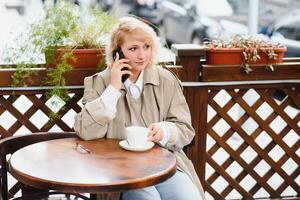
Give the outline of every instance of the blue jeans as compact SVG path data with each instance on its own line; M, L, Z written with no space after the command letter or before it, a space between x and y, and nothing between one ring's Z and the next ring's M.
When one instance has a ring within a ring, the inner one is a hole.
M197 188L186 174L182 172L177 170L175 174L171 177L165 181L156 185L140 189L123 192L122 196L122 200L200 200L202 199Z

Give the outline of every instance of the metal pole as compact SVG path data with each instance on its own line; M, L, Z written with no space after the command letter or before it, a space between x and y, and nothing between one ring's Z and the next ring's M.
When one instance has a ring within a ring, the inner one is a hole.
M249 10L248 17L248 34L252 36L256 35L258 32L258 14L259 4L259 0L248 0L249 5L248 10Z

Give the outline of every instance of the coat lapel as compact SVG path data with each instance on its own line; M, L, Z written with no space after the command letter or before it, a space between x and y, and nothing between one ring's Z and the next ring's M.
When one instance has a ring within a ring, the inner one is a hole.
M95 82L94 88L97 92L99 95L100 96L105 88L107 88L110 83L110 70L111 69L107 68L101 72L97 74ZM121 91L122 90L125 91L125 88L123 83ZM100 88L103 86L104 84L104 88ZM123 91L122 93L124 93Z
M142 118L144 122L147 126L157 121L157 117L158 116L159 109L156 96L155 91L155 87L159 85L160 84L158 70L156 67L150 67L145 69L144 76L144 87L142 95L142 110L141 112Z

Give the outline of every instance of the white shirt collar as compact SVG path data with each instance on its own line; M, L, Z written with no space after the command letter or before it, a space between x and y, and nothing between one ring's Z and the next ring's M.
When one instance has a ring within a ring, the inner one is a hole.
M134 85L138 87L140 91L141 92L143 88L144 71L145 70L142 70L136 82L137 83L132 83L129 79L129 77L124 83L124 84L127 90L130 91L131 84L132 85Z
M132 83L128 78L124 83L125 87L131 94L134 99L138 99L141 95L143 87L143 81L144 71L142 70L136 82L137 83Z

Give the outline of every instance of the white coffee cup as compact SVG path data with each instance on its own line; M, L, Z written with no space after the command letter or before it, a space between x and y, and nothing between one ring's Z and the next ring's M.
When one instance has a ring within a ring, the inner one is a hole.
M149 130L147 128L139 126L129 126L131 127L126 127L125 131L126 135L126 137L127 141L130 146L138 147L142 147L146 145L147 143L148 136Z

